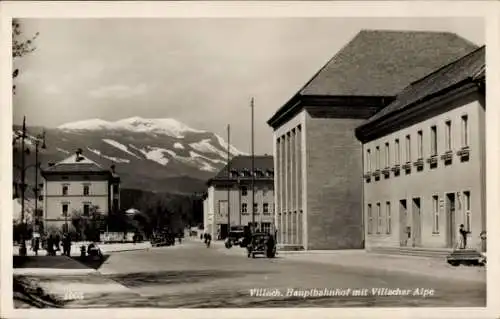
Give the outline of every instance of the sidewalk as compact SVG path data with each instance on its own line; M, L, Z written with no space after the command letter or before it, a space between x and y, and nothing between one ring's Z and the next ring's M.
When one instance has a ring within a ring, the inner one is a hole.
M429 258L425 257L403 256L370 253L363 250L348 250L344 251L313 251L291 252L279 252L279 257L299 262L310 262L328 264L335 266L363 271L378 272L382 274L401 274L432 277L456 281L462 281L486 283L486 267L474 267L462 266L454 267L448 264L445 259Z
M98 244L103 254L106 254L118 252L149 249L152 247L150 242L143 242L141 243L124 243L102 244ZM73 242L71 248L71 256L80 256L80 247L83 245L87 246L91 242ZM19 247L14 245L13 255L18 257L19 253ZM34 252L31 250L31 246L28 245L27 256L35 256ZM43 256L47 255L46 250L39 250L38 256Z
M358 271L376 272L385 275L396 274L422 276L458 281L486 283L486 267L461 266L455 267L448 264L445 259L397 255L379 254L367 252L364 250L311 250L309 251L277 251L277 258L291 261L309 263L319 263L331 265L333 267L341 267L344 269L352 269ZM241 256L246 256L246 250L242 248L233 246L231 249L224 248L224 241L214 241L211 245L219 252L226 255Z

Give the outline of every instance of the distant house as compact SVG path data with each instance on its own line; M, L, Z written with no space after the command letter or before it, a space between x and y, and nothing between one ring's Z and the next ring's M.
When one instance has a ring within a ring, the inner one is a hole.
M62 161L48 167L42 170L43 184L43 211L44 229L48 226L54 226L64 232L71 223L71 217L73 213L78 212L85 216L89 216L92 210L97 208L99 213L106 215L110 212L115 211L120 209L120 178L115 172L113 166L109 169L105 169L96 163L87 158L83 155L80 149L75 154Z
M227 165L214 177L207 182L208 188L204 198L204 232L211 234L214 239L218 238L225 239L231 227L242 226L253 226L264 231L272 231L274 227L274 179L273 156L255 156L254 163L255 169L252 173L252 156L236 156L229 161L229 171ZM255 201L252 205L252 175L254 175L255 184ZM252 207L254 212L252 217Z
M458 240L459 225L463 224L466 230L471 232L468 246L480 250L482 246L480 235L482 231L486 231L486 186L485 101L485 46L412 83L400 93L392 103L356 129L356 135L363 144L364 164L364 202L363 206L366 223L366 245L368 249L409 247L440 248L455 248Z
M278 244L307 249L348 249L364 247L362 156L362 146L355 136L355 129L379 111L395 100L399 92L412 82L457 59L477 49L476 45L452 33L396 31L374 31L366 30L359 33L325 65L287 102L269 119L268 123L274 130L274 155L276 202L276 223L278 230Z

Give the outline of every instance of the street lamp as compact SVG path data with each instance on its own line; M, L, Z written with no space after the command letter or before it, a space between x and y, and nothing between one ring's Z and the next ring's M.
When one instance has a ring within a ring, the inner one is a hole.
M46 148L45 137L45 132L35 138L35 164L26 165L25 160L25 156L30 154L30 149L25 147L25 140L27 136L26 121L26 117L23 118L23 125L21 135L15 136L12 143L14 147L18 139L21 139L21 165L13 165L21 171L21 183L15 183L16 186L20 185L21 205L21 221L22 225L19 255L24 256L27 254L26 242L25 241L26 223L24 214L25 212L25 193L27 188L26 181L26 172L28 168L35 167L35 215L37 211L38 193L39 188L38 181L38 171L40 167L40 163L38 161L38 155L40 147L44 150ZM15 197L17 197L17 186L16 188Z

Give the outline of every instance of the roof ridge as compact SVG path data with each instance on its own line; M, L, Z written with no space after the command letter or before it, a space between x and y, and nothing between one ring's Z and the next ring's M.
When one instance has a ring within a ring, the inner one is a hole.
M449 63L444 65L419 79L410 83L407 87L407 88L412 86L425 80L431 76L442 71L447 68L448 68L458 62L467 58L481 50L485 48L485 45L482 46L474 50L459 58L454 60Z

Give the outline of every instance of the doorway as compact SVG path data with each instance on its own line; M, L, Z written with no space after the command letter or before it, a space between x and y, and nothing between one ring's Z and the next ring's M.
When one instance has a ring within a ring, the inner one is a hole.
M219 238L216 239L222 240L226 239L228 236L228 225L226 224L220 224L220 231Z
M415 198L411 201L413 202L412 213L412 229L413 247L417 247L421 246L421 202L420 198Z
M455 237L456 222L455 207L455 194L453 193L450 193L446 194L446 219L447 241L447 246L448 248L452 248L454 247L456 238Z
M400 242L400 246L402 247L406 247L408 243L409 237L410 239L410 233L407 224L408 217L407 216L408 212L407 211L407 204L406 200L400 200L399 209L399 222Z

